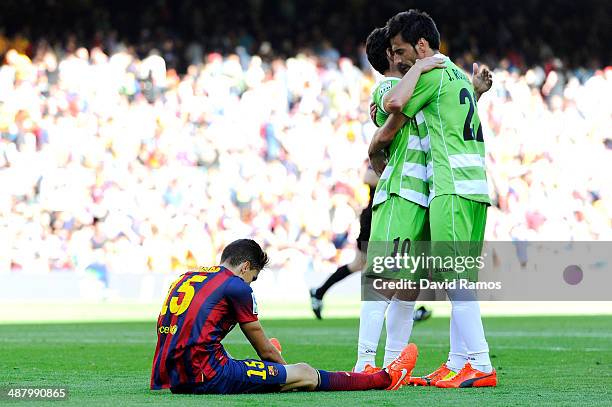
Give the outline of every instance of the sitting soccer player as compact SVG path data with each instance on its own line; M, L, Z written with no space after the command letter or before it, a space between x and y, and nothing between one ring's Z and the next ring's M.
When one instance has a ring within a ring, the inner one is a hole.
M296 389L326 391L384 389L395 390L399 388L410 374L415 365L418 352L415 344L409 344L395 361L386 369L373 374L323 371L314 369L305 363L287 365L279 351L266 336L257 316L257 305L250 285L269 261L267 255L254 240L242 239L231 243L223 251L220 266L204 268L184 274L171 285L157 322L158 339L153 364L150 387L155 390L169 388L174 393L205 394L229 394L284 391ZM262 360L235 360L228 355L221 342L237 323Z

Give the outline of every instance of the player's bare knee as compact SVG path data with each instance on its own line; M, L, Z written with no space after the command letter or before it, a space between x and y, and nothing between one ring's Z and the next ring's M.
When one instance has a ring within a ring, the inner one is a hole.
M318 384L318 374L316 370L312 367L306 363L299 363L300 372L306 386L310 388L315 388Z
M300 370L300 374L304 377L308 377L307 376L310 372L314 370L311 366L306 363L302 362L296 365L299 369Z

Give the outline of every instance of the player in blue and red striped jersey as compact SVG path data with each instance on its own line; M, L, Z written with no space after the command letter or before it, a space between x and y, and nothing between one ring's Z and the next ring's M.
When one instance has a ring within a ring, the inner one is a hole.
M150 387L155 390L169 388L174 393L207 394L228 394L283 391L295 389L308 390L339 390L398 389L414 367L418 353L415 344L409 344L399 357L386 369L374 374L318 371L304 363L287 365L279 351L266 336L258 319L256 302L250 285L269 261L267 255L254 240L242 239L231 243L223 251L220 266L204 268L184 274L171 285L157 322L158 339L153 364ZM221 342L237 323L262 360L235 360L228 355Z

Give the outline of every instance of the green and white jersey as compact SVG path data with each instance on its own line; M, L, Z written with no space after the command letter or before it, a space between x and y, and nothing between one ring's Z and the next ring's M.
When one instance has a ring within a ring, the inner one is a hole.
M400 130L389 147L389 161L378 182L373 200L373 207L385 201L393 194L427 208L429 188L427 182L426 159L426 151L423 147L414 120L409 120ZM384 111L383 103L384 95L395 85L399 82L400 78L393 78L385 77L376 87L372 96L377 108L377 113L376 117L377 125L382 126L390 115Z
M429 185L429 203L436 196L453 194L475 201L490 204L485 167L485 149L482 130L472 84L463 71L447 58L446 68L433 70L421 75L411 98L402 111L407 116L415 119L418 133L422 137L424 148L427 152L427 177Z

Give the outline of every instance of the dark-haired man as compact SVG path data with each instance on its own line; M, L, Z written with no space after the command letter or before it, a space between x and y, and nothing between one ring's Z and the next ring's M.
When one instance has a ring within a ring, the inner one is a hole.
M375 292L364 294L364 300L361 305L357 360L353 371L374 371L376 353L385 317L387 334L383 367L387 365L397 357L408 342L412 329L415 300L418 290L404 291L396 295L392 292L381 293ZM372 258L380 254L381 243L389 239L389 234L401 233L401 237L413 240L425 240L423 233L427 224L426 215L426 208L423 204L426 198L423 194L427 187L425 181L425 173L418 174L418 169L406 174L408 178L415 179L415 183L407 181L405 190L410 192L398 198L397 204L384 201L381 194L388 180L388 169L383 172L372 197L373 211L371 224L370 243L368 243L366 276L372 276ZM375 120L377 126L382 126L389 116L382 106L382 102L389 90L399 82L401 74L394 63L389 48L389 39L385 28L375 28L366 40L366 53L372 67L384 76L374 89L372 97L374 102L378 107ZM420 164L423 170L426 157L419 140L409 134L409 125L397 130L395 142L388 149L390 163L398 159ZM421 60L405 76L411 80L413 88L422 73L445 66L442 58L433 57ZM394 225L388 225L389 212L395 210L406 216L406 222L396 224L405 228L401 231L396 230ZM379 157L384 168L387 153ZM371 284L365 283L364 288Z
M474 65L473 81L447 57L446 68L422 74L414 88L410 86L410 78L405 77L389 91L383 106L386 111L400 114L393 120L388 120L373 139L368 153L375 160L381 150L394 141L396 129L409 119L416 121L416 134L427 136L427 152L426 179L428 184L429 224L433 256L476 257L480 255L489 200L484 161L484 142L476 102L482 93L491 87L491 73ZM442 387L476 387L495 386L497 382L496 374L491 365L478 304L473 293L459 290L446 290L453 305L451 317L451 346L448 361L433 373L414 383ZM392 16L387 25L394 61L400 70L406 72L422 58L439 55L440 35L434 22L426 13L412 10ZM454 270L442 270L431 270L433 279L441 281L465 278L474 281L478 271L474 269L462 274ZM402 222L401 217L389 217L389 223Z
M340 267L319 287L310 290L311 306L313 312L318 319L322 319L323 298L328 290L334 285L341 281L352 273L362 271L366 263L367 246L371 233L372 212L375 193L379 178L374 169L368 166L363 181L369 188L369 202L359 216L360 232L357 238L357 250L353 261ZM369 62L375 70L385 77L379 82L374 90L373 100L380 100L389 89L401 79L402 74L392 62L392 58L388 52L389 48L389 40L384 27L374 28L367 38L366 43L366 54ZM414 87L421 72L425 72L436 67L443 67L442 58L426 58L417 65L407 76L411 78ZM421 306L414 314L414 321L426 320L432 313ZM377 109L375 124L380 127L388 116L383 109ZM406 309L401 311L413 312L414 305L405 304L391 304L390 316L396 315L394 310L398 305ZM370 353L367 359L370 360L375 354ZM385 360L393 360L397 354ZM361 370L362 365L356 367ZM387 159L381 155L382 160ZM390 339L388 331L387 339Z
M383 389L395 390L400 387L415 365L418 352L414 343L407 346L399 357L385 370L372 374L322 371L315 369L304 363L287 365L280 352L267 337L258 319L256 302L250 285L269 261L267 255L254 240L242 239L231 243L223 250L220 266L206 267L183 274L171 285L157 321L158 340L153 361L150 388L156 390L169 388L173 393L202 394L230 394L283 391L294 389L328 391ZM261 359L235 360L228 355L221 342L237 323Z

